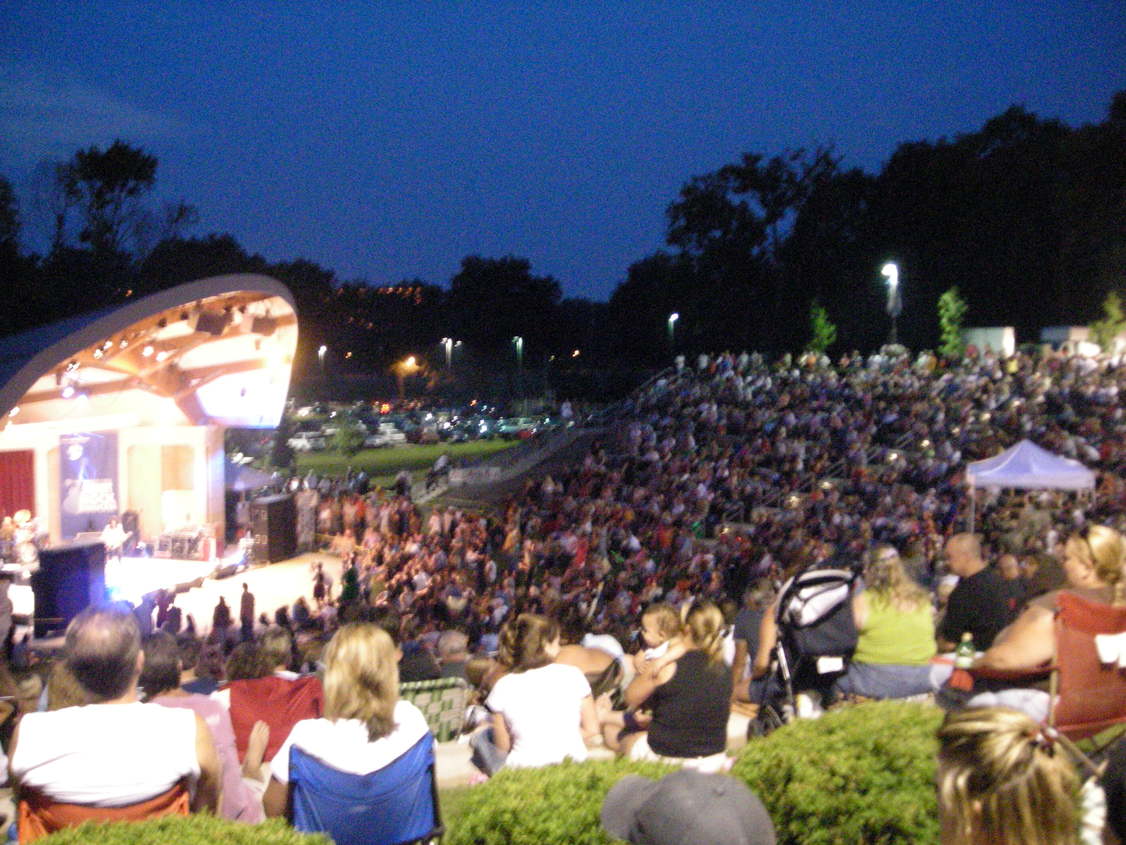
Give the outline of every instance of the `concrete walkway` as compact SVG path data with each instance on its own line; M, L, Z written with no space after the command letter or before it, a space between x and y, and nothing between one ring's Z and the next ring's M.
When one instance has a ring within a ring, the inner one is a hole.
M439 788L463 787L469 784L471 776L477 771L470 761L471 751L467 738L455 741L440 743L436 746L436 771ZM728 752L732 753L746 745L746 734L749 721L748 717L733 713L728 720ZM613 753L605 748L591 749L590 759L613 759Z

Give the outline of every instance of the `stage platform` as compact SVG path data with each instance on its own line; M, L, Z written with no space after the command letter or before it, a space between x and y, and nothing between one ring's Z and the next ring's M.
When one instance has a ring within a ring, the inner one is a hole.
M279 606L291 608L298 597L304 596L310 607L316 609L312 594L315 564L323 563L325 573L332 579L334 596L340 590L342 562L331 554L307 553L288 560L270 564L255 564L232 571L232 559L216 561L183 560L167 558L127 557L107 564L105 572L106 587L110 599L127 601L137 606L144 595L163 589L175 594L174 602L182 611L185 621L190 614L194 618L197 632L204 635L210 631L214 609L221 595L231 609L231 615L237 625L243 584L247 584L255 599L256 616L264 612L272 619ZM34 597L30 586L16 583L9 590L18 636L22 636L34 611ZM49 640L33 640L33 647L51 650L57 637Z
M123 557L118 560L107 562L105 568L105 580L107 592L111 600L125 600L137 606L144 595L163 589L175 592L184 592L211 575L222 565L221 561L184 560L169 558Z

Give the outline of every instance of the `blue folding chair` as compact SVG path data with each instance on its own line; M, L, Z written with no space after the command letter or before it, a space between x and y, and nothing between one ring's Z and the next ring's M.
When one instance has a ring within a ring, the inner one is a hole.
M433 736L428 733L411 748L386 767L365 775L357 775L333 769L295 746L290 751L290 808L292 825L299 831L328 833L337 845L395 845L436 840L443 834L438 807Z

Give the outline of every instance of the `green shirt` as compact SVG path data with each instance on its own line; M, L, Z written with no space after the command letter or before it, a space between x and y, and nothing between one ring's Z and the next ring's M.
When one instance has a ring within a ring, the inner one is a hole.
M867 593L867 619L860 633L854 661L864 663L902 665L924 665L936 654L933 618L930 605L924 601L913 611L900 611L871 593Z

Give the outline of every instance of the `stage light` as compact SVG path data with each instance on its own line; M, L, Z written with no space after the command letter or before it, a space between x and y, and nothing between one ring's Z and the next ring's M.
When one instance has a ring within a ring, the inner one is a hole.
M99 348L94 350L92 354L95 359L101 359L103 356L103 350Z
M143 357L151 357L154 353L154 348L151 344L144 346L141 353Z
M156 354L156 362L163 362L168 358L170 353L168 351L162 350Z
M14 406L9 412L9 417L15 418L20 412L20 406Z
M124 349L128 347L128 340L122 338L119 343L119 347L120 349Z
M61 394L63 399L70 399L74 397L75 393L75 389L73 385L67 384L62 390Z

